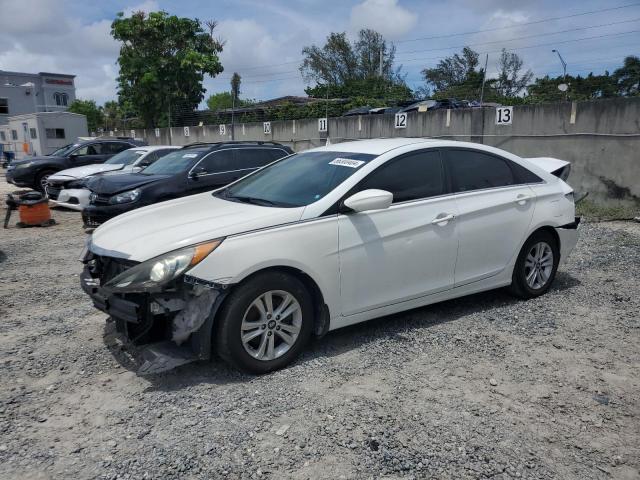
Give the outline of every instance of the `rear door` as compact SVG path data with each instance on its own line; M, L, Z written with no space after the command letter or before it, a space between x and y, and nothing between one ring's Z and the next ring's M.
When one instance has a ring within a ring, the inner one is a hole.
M523 183L514 164L507 159L489 153L471 149L444 149L444 154L447 168L451 180L458 212L456 221L458 232L459 246L455 272L455 287L481 280L499 274L517 253L529 227L535 207L535 193L527 184Z
M394 195L393 203L388 209L338 215L342 312L346 316L405 301L452 288L457 250L456 201L449 193L440 154L437 150L424 150L403 155L384 164L367 176L350 194L367 189L380 189L389 191Z

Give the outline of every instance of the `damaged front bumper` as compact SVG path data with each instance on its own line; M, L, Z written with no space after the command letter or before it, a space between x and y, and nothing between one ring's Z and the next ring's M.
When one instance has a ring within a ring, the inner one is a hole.
M203 283L186 275L175 281L159 292L117 293L101 286L100 277L89 262L84 268L80 278L82 288L91 298L95 307L107 314L114 320L117 332L129 342L141 347L142 364L138 370L138 374L152 374L162 372L193 361L210 359L211 353L211 340L214 316L227 292L227 287L208 283Z

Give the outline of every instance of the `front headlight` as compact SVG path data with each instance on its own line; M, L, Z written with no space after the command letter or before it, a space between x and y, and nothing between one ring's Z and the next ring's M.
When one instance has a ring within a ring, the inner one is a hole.
M127 270L105 284L105 288L118 292L137 292L156 289L168 283L184 273L187 269L196 265L201 261L221 244L223 239L219 239L174 251L146 261Z
M85 187L85 180L83 179L77 179L71 181L65 185L65 188L70 189L81 189Z
M20 164L13 166L16 169L21 169L30 167L34 163L30 162L26 162L28 163Z
M117 204L128 203L136 201L140 197L141 193L141 189L135 189L130 191L124 192L110 197L109 202L111 204Z

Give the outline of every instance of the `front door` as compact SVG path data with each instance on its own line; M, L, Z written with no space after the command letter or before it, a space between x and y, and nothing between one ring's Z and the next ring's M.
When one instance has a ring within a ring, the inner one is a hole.
M459 246L454 285L458 286L481 280L495 275L501 272L517 254L529 227L535 206L535 194L528 185L520 183L509 160L488 153L472 150L453 149L444 151L454 190L458 213L457 224L459 239Z
M394 196L394 202L389 209L367 212L340 214L338 219L339 237L342 314L346 316L442 291L452 288L457 251L456 203L453 197L448 195L440 153L436 149L410 153L389 161L367 176L352 193L372 188L390 191Z

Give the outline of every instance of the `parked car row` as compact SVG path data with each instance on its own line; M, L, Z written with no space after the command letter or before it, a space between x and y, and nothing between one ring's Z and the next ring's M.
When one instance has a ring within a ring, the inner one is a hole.
M60 149L49 156L39 157L12 163L7 174L7 180L17 186L34 188L46 194L54 205L81 211L86 228L93 228L122 213L151 204L221 187L292 152L290 148L274 142L228 142L192 144L185 147L171 146L137 146L131 141L94 140L69 145Z
M133 139L118 138L114 139L96 139L74 143L60 148L49 155L31 157L17 161L13 160L8 166L6 174L7 181L17 186L35 189L44 193L48 178L55 173L63 170L81 166L102 163L116 154L133 147L144 145L146 143Z
M196 144L171 152L138 173L93 176L86 184L94 193L83 215L89 224L98 224L115 214L120 214L97 228L89 238L82 259L81 285L96 307L114 319L117 331L145 349L141 373L152 373L216 354L242 369L261 374L285 366L303 351L310 338L348 325L453 298L504 286L523 299L540 296L550 288L560 261L564 261L576 244L578 228L572 189L565 181L569 163L552 158L525 159L490 146L455 141L396 138L340 143L293 154L284 146L269 143Z

